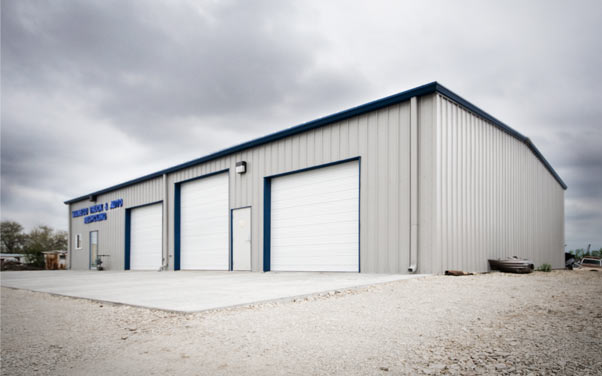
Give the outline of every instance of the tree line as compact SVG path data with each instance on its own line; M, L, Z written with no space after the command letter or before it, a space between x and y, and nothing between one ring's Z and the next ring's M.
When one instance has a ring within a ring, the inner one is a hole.
M16 221L5 220L0 222L0 249L2 253L6 253L25 254L29 263L40 267L44 265L44 256L42 252L46 251L61 250L67 250L68 240L68 234L66 231L56 230L48 226L42 225L36 227L28 232L24 232L23 226Z
M573 255L577 261L581 260L584 257L592 256L597 257L602 257L602 247L598 250L594 250L586 251L585 249L581 248L580 249L570 250L569 253Z

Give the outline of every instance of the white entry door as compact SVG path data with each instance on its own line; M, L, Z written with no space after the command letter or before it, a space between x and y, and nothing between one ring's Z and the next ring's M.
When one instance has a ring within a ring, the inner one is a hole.
M137 208L131 209L130 218L130 270L159 270L162 265L162 204L155 204Z
M229 198L228 173L221 173L212 176L183 183L180 188L180 268L184 270L229 270Z
M233 270L251 271L251 208L249 207L245 208L236 209L232 211L232 234Z
M359 161L354 161L274 178L271 183L271 271L359 271Z

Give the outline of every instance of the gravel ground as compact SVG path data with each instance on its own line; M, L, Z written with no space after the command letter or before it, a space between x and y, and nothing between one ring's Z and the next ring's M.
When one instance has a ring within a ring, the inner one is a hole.
M307 298L291 302L270 303L194 314L179 314L49 295L40 293L2 288L1 307L1 369L3 375L115 375L316 374L359 374L363 375L412 374L514 374L533 375L554 374L583 375L602 374L602 272L555 271L522 275L494 273L463 277L436 276L395 282Z

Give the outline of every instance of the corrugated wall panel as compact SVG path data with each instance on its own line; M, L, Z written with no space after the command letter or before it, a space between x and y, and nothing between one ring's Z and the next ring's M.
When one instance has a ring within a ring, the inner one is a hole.
M425 191L425 199L432 198L435 205L432 217L435 221L434 238L423 235L422 240L426 242L432 241L434 246L430 253L425 246L423 258L430 261L431 272L438 273L451 269L470 271L487 271L487 258L497 258L515 255L532 259L537 266L547 262L556 268L563 267L564 223L564 190L542 164L523 143L512 137L443 96L437 94L435 108L437 120L433 122L435 135L427 135L435 144L435 170L426 169L427 179L434 179L435 192ZM428 212L428 203L423 202L421 213ZM429 171L434 171L434 176L428 176ZM428 160L421 160L423 164L428 164Z
M78 234L82 234L82 250L73 249L73 239L71 241L71 264L73 269L88 269L89 261L89 233L98 229L98 246L99 254L106 254L111 255L103 260L107 261L104 266L108 269L122 270L124 266L125 222L125 209L163 200L163 178L156 178L151 180L102 195L98 196L96 203L88 201L81 201L70 205L70 212L97 204L110 204L112 200L123 199L124 206L106 211L108 220L84 224L84 217L70 218L71 224L71 231L70 238L73 238Z
M302 133L178 171L169 174L167 178L168 194L168 214L164 221L167 226L168 240L168 268L173 270L174 248L174 185L179 182L229 168L230 186L230 208L252 206L252 270L261 271L263 266L263 177L355 157L361 157L360 220L360 267L362 272L406 273L409 260L409 249L410 207L409 203L410 175L410 106L408 101L370 113ZM83 225L83 218L72 218L73 233L90 231L93 227L99 229L100 251L112 253L110 269L123 269L125 220L123 207L120 212L110 213L109 220L92 225ZM163 199L163 182L161 178L117 190L98 198L100 203L118 198L124 198L124 207L134 206ZM84 251L74 251L73 269L87 269L87 243ZM429 107L423 111L432 112L434 94L420 99L419 112L422 106ZM234 172L235 163L241 160L247 161L247 173L241 175ZM71 210L90 206L91 202L84 201L71 205ZM432 117L423 122L433 121Z
M409 103L402 103L381 110L310 131L220 159L220 164L206 163L207 169L197 166L168 175L169 197L173 201L173 185L179 181L212 172L219 166L230 168L231 190L231 208L252 205L252 270L260 271L263 263L263 178L267 176L327 163L352 157L361 157L361 245L361 270L365 272L406 272L408 264L409 230L409 122L410 118ZM171 268L173 256L173 210L169 211L169 251ZM243 175L234 174L234 165L239 159L247 162L248 172Z
M429 95L418 98L419 155L418 160L418 271L424 273L440 273L447 269L487 271L486 258L513 255L530 257L538 264L545 262L561 268L564 236L564 191L525 145L441 95ZM409 265L410 219L410 104L405 102L376 111L269 143L169 174L167 180L168 193L166 225L168 236L169 269L173 269L174 239L174 185L179 182L229 168L230 190L230 208L252 206L252 270L260 271L263 263L263 177L354 157L361 157L360 226L360 265L363 272L405 273ZM82 217L71 219L71 239L79 232L83 237L83 249L71 252L73 269L87 269L88 263L89 231L99 230L99 252L111 255L107 267L111 269L123 269L124 248L125 208L163 200L164 185L161 177L99 196L98 203L124 198L124 208L109 210L107 221L84 225ZM242 175L234 173L235 162L246 160L248 172ZM70 210L91 206L91 201L81 201L70 206Z

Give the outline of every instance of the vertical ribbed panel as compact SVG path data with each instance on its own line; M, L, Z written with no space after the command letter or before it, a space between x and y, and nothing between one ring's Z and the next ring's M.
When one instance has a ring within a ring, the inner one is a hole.
M435 191L425 193L434 200L435 207L431 214L434 221L434 237L429 239L427 234L423 240L433 242L434 246L429 253L426 248L426 269L437 274L449 269L480 272L488 270L487 259L516 256L532 259L537 266L547 262L556 268L563 267L564 223L564 190L542 164L522 142L510 136L440 94L436 98L436 115L434 140L436 153L433 180Z
M422 273L441 273L445 270L487 271L487 259L515 255L530 258L537 264L549 263L556 267L563 267L564 221L564 190L524 144L441 95L428 95L418 98L418 271ZM410 230L410 105L408 101L181 170L167 175L168 214L164 221L168 234L169 269L173 269L174 239L174 185L179 182L229 168L229 209L252 206L252 270L261 271L263 264L264 177L360 156L360 268L365 273L406 273L409 265ZM90 231L99 230L99 252L110 255L106 267L119 271L124 267L125 209L163 200L164 193L162 177L98 196L98 204L120 198L124 199L124 207L108 211L108 220L85 225L82 217L71 218L70 246L76 234L82 234L83 249L72 251L72 268L88 269ZM235 162L247 161L247 174L235 174ZM88 200L70 204L70 211L92 206Z
M168 196L168 216L163 220L168 229L168 268L173 270L174 247L174 187L176 183L229 168L229 209L252 206L252 271L261 271L263 266L263 201L264 177L360 156L360 267L362 272L375 273L405 273L408 269L410 233L410 106L408 101L376 111L292 136L172 173L167 176ZM109 269L123 270L124 261L125 223L124 214L125 208L162 200L163 196L162 177L99 196L98 203L118 198L124 198L124 207L109 212L108 220L94 224L84 225L83 218L72 218L73 234L81 232L86 240L88 232L94 229L99 229L99 247L102 252L111 254ZM86 269L88 260L88 244L80 251L73 251L73 269ZM420 99L418 107L419 112L432 113L434 94ZM235 174L235 162L243 160L247 162L247 173ZM91 202L83 201L71 205L71 210L89 206ZM431 127L432 117L419 120L420 126Z
M123 270L124 266L125 224L125 209L163 200L163 178L160 177L99 196L95 203L88 201L81 201L70 205L72 211L83 208L89 207L95 204L105 204L117 199L123 199L124 206L106 211L108 220L84 224L84 217L70 218L71 224L71 232L70 237L75 237L77 233L82 234L83 241L81 250L72 249L72 255L71 259L72 269L88 269L89 255L89 232L98 230L98 246L99 254L107 254L111 256L104 259L106 269L115 270Z
M361 157L360 220L360 267L363 272L401 273L407 271L409 244L409 132L410 116L409 101L377 111L309 131L180 171L168 175L169 196L172 201L174 183L226 168L230 168L230 208L252 206L252 270L261 271L263 264L263 181L264 177L355 157ZM173 210L170 210L168 222L169 228L169 253L173 256ZM234 172L235 162L243 160L247 162L247 173L241 175Z

